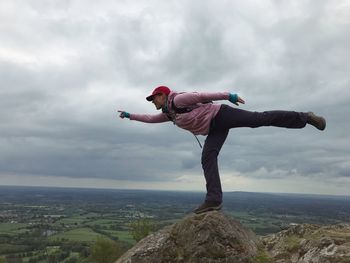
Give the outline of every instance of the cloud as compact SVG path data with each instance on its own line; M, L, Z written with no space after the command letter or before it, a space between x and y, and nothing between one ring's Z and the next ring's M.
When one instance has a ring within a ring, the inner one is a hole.
M205 189L197 183L203 179L200 162L201 151L193 135L168 123L150 125L117 118L117 109L138 113L155 113L154 107L144 99L155 86L165 84L178 91L237 91L247 102L243 109L257 111L280 109L317 112L327 118L327 131L320 132L311 127L300 130L269 128L250 129L246 128L232 130L220 154L219 165L228 187L235 187L225 175L234 173L242 178L242 190L264 179L264 187L269 181L272 190L276 190L280 180L289 180L296 176L306 181L314 177L315 192L326 192L325 188L320 182L334 178L329 184L332 193L345 191L338 182L348 183L349 167L348 102L350 98L349 83L350 60L349 5L346 1L320 1L316 4L308 1L281 2L277 1L169 1L105 1L60 1L38 2L3 1L0 5L1 28L0 45L0 178L12 174L18 179L39 176L52 179L61 184L70 180L86 181L96 180L109 186L113 180L126 187L152 185L166 189L180 187L184 177L194 189ZM296 183L289 191L298 191ZM33 184L40 184L39 179L32 179Z

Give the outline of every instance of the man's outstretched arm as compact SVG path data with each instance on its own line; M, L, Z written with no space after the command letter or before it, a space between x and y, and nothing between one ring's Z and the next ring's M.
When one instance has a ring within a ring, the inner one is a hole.
M189 93L183 93L178 95L174 98L174 102L177 106L181 107L182 106L194 105L194 104L206 102L210 101L223 100L228 100L238 106L238 102L243 104L246 102L236 94L227 92L206 93L206 92L201 93L195 92L191 92Z
M125 118L129 118L130 120L134 120L147 123L160 123L170 121L166 114L163 113L151 115L152 114L131 114L127 112L119 110L117 111L120 113L119 117L123 119Z

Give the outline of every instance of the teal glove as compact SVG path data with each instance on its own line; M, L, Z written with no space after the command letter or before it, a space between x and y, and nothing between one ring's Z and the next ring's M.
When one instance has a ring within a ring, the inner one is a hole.
M130 113L123 111L117 111L121 113L120 114L119 117L123 119L124 118L129 118L130 120Z
M230 93L229 95L229 99L228 99L230 102L235 104L238 105L237 101L238 103L238 95L236 94Z

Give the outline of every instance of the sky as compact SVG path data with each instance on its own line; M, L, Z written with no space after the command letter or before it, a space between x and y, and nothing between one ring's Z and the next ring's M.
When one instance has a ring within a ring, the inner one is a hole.
M255 0L250 1L200 0L142 0L138 1L120 0L27 0L0 0L0 185L47 186L205 191L205 182L201 165L201 149L192 134L175 126L170 122L159 124L147 124L119 118L116 110L124 110L131 113L157 114L155 106L144 99L156 86L165 85L178 92L236 92L247 102L239 108L252 111L279 110L312 111L327 118L326 131L320 131L309 125L299 130L270 127L232 129L219 155L220 173L223 191L244 191L350 195L350 137L349 133L350 99L350 2L345 0L297 0L293 1ZM215 103L236 106L227 101L216 101ZM199 140L204 143L205 137L199 135Z

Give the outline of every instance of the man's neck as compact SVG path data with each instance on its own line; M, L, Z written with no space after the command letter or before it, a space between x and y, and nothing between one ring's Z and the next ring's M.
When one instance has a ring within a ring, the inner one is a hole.
M167 107L168 103L168 97L167 95L164 105L162 105L162 112L165 113L169 113L168 106Z

